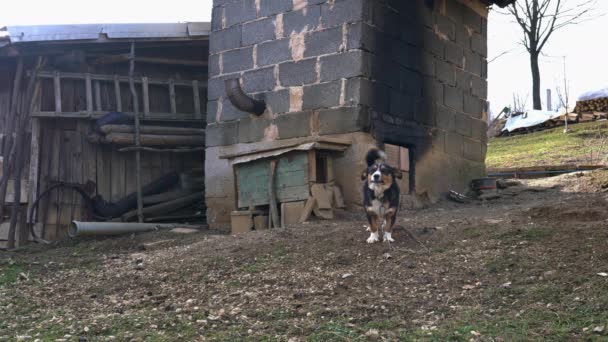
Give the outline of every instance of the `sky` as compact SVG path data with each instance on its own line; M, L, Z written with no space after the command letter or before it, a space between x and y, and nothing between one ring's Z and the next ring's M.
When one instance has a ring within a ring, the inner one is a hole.
M212 0L163 0L159 1L147 0L106 0L102 1L82 0L23 0L15 1L3 0L0 12L0 26L13 25L73 24L98 23L143 23L148 22L159 23L164 22L211 21Z
M604 43L608 40L608 15L597 16L603 14L608 14L608 0L599 0L595 8L596 14L595 19L575 25L567 26L557 31L551 36L544 49L544 56L540 56L541 88L542 102L545 109L546 89L552 89L554 103L557 102L556 87L563 89L564 79L564 55L565 57L566 74L569 81L569 97L575 101L582 92L608 87L608 44ZM493 113L497 114L503 108L513 103L513 94L517 94L522 98L528 98L528 109L532 108L532 88L529 56L523 46L518 43L521 39L521 30L510 15L505 15L492 11L489 16L488 27L488 61L506 51L515 50L488 64L488 98Z
M212 0L176 0L166 1L134 0L106 0L99 2L80 0L21 0L6 2L0 11L0 26L13 25L69 24L92 23L163 22L210 21ZM564 55L566 58L566 72L568 76L570 97L575 99L583 92L608 86L608 46L605 42L608 38L608 15L578 25L566 27L554 34L545 47L545 55L541 57L541 92L544 103L546 88L552 88L556 103L556 87L563 84ZM511 17L491 11L489 19L488 48L488 61L506 51L511 51L505 55L491 62L488 66L489 101L492 112L497 113L504 107L511 105L514 93L527 100L531 108L531 82L529 61L527 53L519 43L521 34L520 30ZM598 0L596 12L608 14L608 0Z

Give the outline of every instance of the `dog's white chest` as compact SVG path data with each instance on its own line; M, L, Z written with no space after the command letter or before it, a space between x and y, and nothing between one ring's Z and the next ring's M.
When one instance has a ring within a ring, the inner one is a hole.
M383 203L379 200L378 199L374 199L373 201L372 199L371 207L368 208L368 212L372 212L378 216L382 216L384 210Z
M374 191L374 194L376 198L380 198L381 199L384 195L384 193L389 187L390 186L383 184L372 183L368 185L368 186L370 190Z

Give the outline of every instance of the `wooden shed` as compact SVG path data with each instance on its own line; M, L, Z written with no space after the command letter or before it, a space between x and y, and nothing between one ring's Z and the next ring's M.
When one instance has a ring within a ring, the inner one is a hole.
M149 147L141 152L141 181L143 185L169 173L202 170L204 166L204 135L206 108L209 23L180 23L175 24L103 24L40 26L18 26L4 28L0 37L0 128L2 134L1 152L5 161L9 158L11 148L18 139L20 130L27 135L23 149L27 151L22 172L11 172L26 184L24 198L30 207L40 193L54 184L63 183L94 186L90 196L100 196L106 201L115 202L136 190L136 172L133 133L125 130L102 136L96 121L111 112L119 112L132 117L137 112L141 125L174 131L193 129L201 136L167 144L152 133L142 132L142 146ZM62 239L66 234L68 224L73 220L85 220L86 207L76 192L59 189L43 199L36 212L36 229L43 238L49 240ZM130 87L129 68L133 46L135 51L133 79L135 98ZM6 239L6 229L0 229L0 243ZM4 210L2 220L7 219L9 211Z

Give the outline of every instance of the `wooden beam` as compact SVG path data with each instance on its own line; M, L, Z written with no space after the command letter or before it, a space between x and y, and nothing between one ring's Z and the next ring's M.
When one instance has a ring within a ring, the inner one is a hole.
M93 102L92 87L92 83L91 76L88 72L86 75L85 83L86 93L86 102L87 112L92 113L93 111Z
M32 113L32 117L39 117L62 118L87 118L96 119L108 113L107 112L101 111L93 111L93 113L89 113L84 110L83 111L71 112L62 112L60 113L52 111L36 111ZM146 120L157 121L186 121L197 122L201 120L194 120L194 115L191 113L178 113L174 114L170 113L155 112L151 112L149 118L145 118ZM134 115L134 112L126 112L122 112L126 114Z
M162 214L169 213L177 209L183 208L191 204L204 199L204 196L202 192L197 192L192 194L176 199L147 207L142 210L143 214L153 214L157 215ZM128 221L134 218L138 215L137 210L133 210L122 215L121 217L123 221Z
M115 81L115 77L118 78L119 82L125 83L129 83L129 78L125 76L117 76L101 74L91 74L91 79L100 81L111 82ZM61 72L61 79L69 79L86 80L86 73ZM169 81L164 79L152 78L148 78L148 83L151 85L168 85ZM177 86L186 87L190 88L192 85L192 80L173 80L174 85ZM40 71L37 75L41 78L47 78L51 79L55 77L55 72L49 71ZM142 83L142 77L134 77L133 81L136 83ZM207 80L199 80L199 85L206 87L207 85Z
M204 135L206 130L201 128L179 127L159 126L151 125L140 125L140 133L145 134L172 135ZM100 127L101 132L105 134L116 133L134 133L134 125L108 125L104 125Z
M94 85L95 87L95 103L96 111L102 111L101 95L101 91L100 82L96 80Z
M145 134L140 134L140 140L142 145L153 146L201 146L205 144L205 137L201 135L167 135ZM110 133L103 138L102 142L118 145L134 145L139 146L136 142L136 134L130 133Z
M169 92L171 113L176 115L177 111L176 101L175 88L175 84L173 79L170 79L169 82Z
M205 151L205 147L188 148L166 149L162 149L147 147L139 147L134 146L122 148L117 151L122 152L126 152L137 151L137 150L146 152L163 153L189 153Z
M198 119L202 119L202 115L201 108L199 90L199 83L197 80L193 80L192 83L194 106L195 118Z
M62 111L61 94L61 75L59 71L55 71L54 74L53 78L54 82L54 87L55 107L55 111L59 113L63 112Z
M155 64L174 65L190 66L201 67L206 67L209 63L205 61L182 59L165 58L157 57L137 57L134 61L141 63ZM106 64L123 63L129 61L129 54L120 54L118 55L100 55L97 59L93 61L93 64Z
M274 189L274 177L276 169L276 159L271 159L269 165L270 169L269 169L268 192L270 211L271 214L270 217L272 221L272 226L269 226L270 228L275 227L280 227L281 224L279 220L275 190Z
M116 105L116 109L118 112L122 112L122 102L120 84L119 76L114 74L113 78L114 84L115 97Z
M40 136L41 130L40 123L40 119L36 118L32 118L31 135L30 158L29 181L28 207L27 212L29 213L33 204L36 199L38 195L39 161L40 163ZM36 214L34 212L31 218L33 223Z
M134 80L135 56L135 42L132 40L131 45L129 59L130 57L129 68L129 85L133 101L134 116L135 130L134 134L135 144L136 147L141 147L140 134L140 126L139 103ZM138 222L142 223L144 219L142 194L141 171L141 151L137 150L135 153L136 159L136 181L137 203L137 210Z
M13 137L13 134L16 130L18 119L16 115L18 111L18 102L19 94L21 94L21 84L23 77L23 58L19 58L17 62L9 106L9 112L5 120L6 125L4 128L4 144L2 152L3 157L1 181L0 182L0 218L4 219L4 213L7 189L11 171L12 162L10 157L11 153L15 148L16 143ZM14 236L14 232L9 233L9 239Z
M149 95L148 78L146 77L142 77L142 91L143 101L144 113L144 117L147 118L150 116L150 110Z

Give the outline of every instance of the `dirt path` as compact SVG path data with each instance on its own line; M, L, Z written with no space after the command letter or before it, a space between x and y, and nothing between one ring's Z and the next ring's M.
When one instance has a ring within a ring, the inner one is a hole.
M135 341L246 340L284 341L419 340L505 341L522 340L605 340L608 321L608 278L597 274L608 271L606 195L596 180L606 175L597 173L535 181L504 190L500 199L484 203L460 204L445 202L431 208L401 213L394 244L366 245L362 214L345 212L338 222L314 222L281 230L254 232L237 237L217 235L210 232L184 236L167 233L152 233L112 239L71 242L51 248L37 246L14 255L0 254L0 340ZM414 241L405 229L424 245Z

